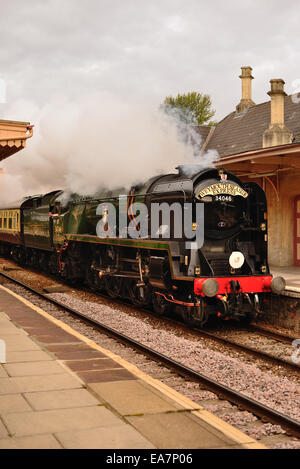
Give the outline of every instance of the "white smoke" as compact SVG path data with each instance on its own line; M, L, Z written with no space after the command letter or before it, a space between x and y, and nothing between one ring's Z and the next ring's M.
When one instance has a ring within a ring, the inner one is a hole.
M201 138L194 126L183 121L177 111L167 113L150 106L137 102L133 104L107 93L99 93L95 95L81 97L75 103L59 96L40 110L25 102L9 110L10 118L16 118L22 108L26 120L26 109L32 110L34 117L30 122L35 124L35 131L33 137L27 141L26 149L2 162L4 174L0 175L0 196L1 202L56 189L62 189L84 195L93 194L101 188L114 189L120 187L129 188L133 183L142 182L160 173L173 172L178 165L186 164L210 166L219 158L217 152L208 152L200 157Z

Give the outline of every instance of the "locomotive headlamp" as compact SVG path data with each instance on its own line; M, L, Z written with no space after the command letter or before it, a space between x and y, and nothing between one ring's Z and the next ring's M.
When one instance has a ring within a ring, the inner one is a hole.
M245 259L244 255L240 252L236 251L234 251L229 258L229 262L230 266L234 269L237 269L241 267L244 263Z
M202 291L204 295L208 297L212 297L214 296L218 293L219 287L219 286L218 282L214 279L208 279L206 280L205 280L202 287Z
M276 294L280 294L284 291L286 284L285 279L282 277L276 277L272 279L271 284L271 288L272 292Z

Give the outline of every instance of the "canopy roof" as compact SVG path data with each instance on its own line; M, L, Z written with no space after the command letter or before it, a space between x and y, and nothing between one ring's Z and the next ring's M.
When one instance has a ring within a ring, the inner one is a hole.
M33 135L33 126L31 126L29 122L25 122L6 120L0 120L0 161L1 161L24 148L26 144L26 140Z

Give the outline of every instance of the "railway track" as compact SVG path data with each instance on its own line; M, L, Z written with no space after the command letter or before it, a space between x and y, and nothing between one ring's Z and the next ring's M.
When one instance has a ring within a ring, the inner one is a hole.
M293 337L289 335L281 333L276 331L272 331L266 328L259 326L255 324L248 325L246 330L250 332L254 332L264 336L270 338L283 342L291 343L293 340L297 339L297 337Z
M171 318L165 317L161 317L160 320L163 323L179 326L189 332L193 332L196 336L209 339L214 342L224 345L258 359L262 360L267 363L286 368L300 375L300 366L297 364L264 351L255 348L248 345L245 345L225 337L219 335L212 332L198 329L187 326L181 321ZM248 332L253 332L278 341L291 344L296 337L292 337L278 332L274 332L264 328L254 325L249 325L246 329L242 329ZM16 279L2 272L0 272L2 276L17 283L21 286L25 285ZM50 299L49 297L41 292L34 290L34 292L44 298ZM97 293L97 296L107 299L112 299L106 295L101 293ZM116 298L112 300L122 306L125 302ZM149 314L153 314L153 312L145 309L136 307L141 311Z
M227 345L234 349L238 351L244 352L257 358L262 359L265 361L278 366L282 366L300 374L300 366L297 364L292 362L273 355L267 352L256 349L253 347L243 345L227 338L216 335L210 332L199 330L194 330L196 334L201 337L205 337L210 339L221 344ZM289 339L289 343L293 340Z
M2 272L0 272L1 276L43 299L48 302L53 304L59 308L64 310L77 318L118 340L150 357L157 362L162 363L170 369L179 375L199 383L209 390L217 394L220 398L225 399L243 409L249 411L263 420L279 425L290 434L300 437L300 422L293 419L277 411L218 382L174 360L159 352L148 347L92 318L70 307L65 304L50 297ZM209 337L212 334L207 333Z

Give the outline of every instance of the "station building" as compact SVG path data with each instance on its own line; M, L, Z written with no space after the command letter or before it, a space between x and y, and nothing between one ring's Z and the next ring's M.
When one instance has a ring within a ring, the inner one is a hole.
M217 167L222 167L234 173L244 181L254 181L261 185L267 194L268 210L269 262L271 266L280 267L282 272L287 268L300 266L300 97L293 95L287 96L284 90L285 82L281 79L270 79L269 100L259 104L255 104L252 99L252 67L242 67L242 72L240 76L242 85L242 96L234 111L227 115L214 127L200 126L199 130L204 140L201 152L211 149L216 149L220 156L220 160L216 162Z

